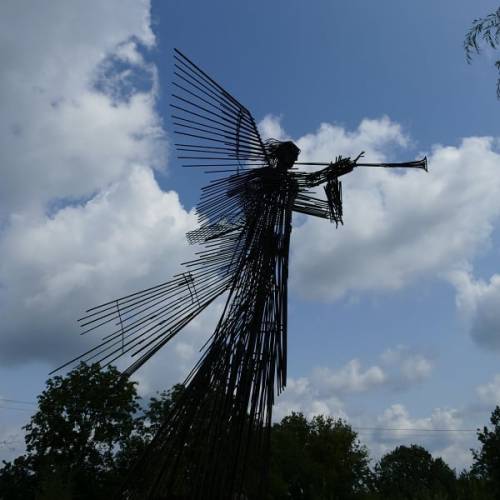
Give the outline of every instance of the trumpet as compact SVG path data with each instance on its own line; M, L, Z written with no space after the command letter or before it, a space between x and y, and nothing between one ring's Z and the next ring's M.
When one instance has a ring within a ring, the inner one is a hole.
M390 168L406 168L421 169L428 172L428 166L427 159L426 155L423 159L414 161L397 163L358 163L354 160L354 167L367 167ZM322 166L328 166L332 163L321 162L295 162L294 165Z

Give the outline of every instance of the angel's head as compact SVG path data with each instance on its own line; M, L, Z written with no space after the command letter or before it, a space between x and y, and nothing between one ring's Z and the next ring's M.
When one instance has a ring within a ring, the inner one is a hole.
M274 139L268 139L265 144L266 151L269 159L270 164L276 168L283 170L286 170L291 168L299 156L300 150L292 141L278 141Z

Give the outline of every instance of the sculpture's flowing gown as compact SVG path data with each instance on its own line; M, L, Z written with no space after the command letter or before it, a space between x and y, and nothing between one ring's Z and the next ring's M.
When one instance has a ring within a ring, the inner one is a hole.
M199 208L204 224L199 232L189 236L209 235L205 245L217 248L225 258L219 261L218 271L222 280L231 272L227 285L229 292L224 310L204 355L187 382L186 388L170 418L163 426L138 467L133 481L142 493L146 490L153 498L171 495L173 491L187 491L189 498L230 498L244 489L245 471L266 469L269 433L274 395L282 389L286 380L287 280L292 208L297 192L297 183L288 172L264 168L228 178L222 190L220 185L209 191ZM219 205L216 220L211 220L204 203L213 191L218 191L224 211ZM193 294L197 285L192 282Z
M271 415L275 395L286 385L287 319L287 279L292 210L328 218L333 216L328 203L311 197L307 189L324 181L324 175L297 173L276 166L248 170L215 180L204 188L198 208L200 227L188 234L189 241L203 246L196 259L185 263L185 271L167 282L90 309L82 324L89 331L110 327L102 342L78 359L109 363L126 354L132 354L134 361L124 373L131 374L140 367L195 317L226 291L227 296L223 313L199 361L185 382L185 389L168 418L131 475L125 489L129 498L175 498L174 492L184 492L186 498L220 499L231 498L249 486L249 475L256 474L253 483L261 482L267 469Z

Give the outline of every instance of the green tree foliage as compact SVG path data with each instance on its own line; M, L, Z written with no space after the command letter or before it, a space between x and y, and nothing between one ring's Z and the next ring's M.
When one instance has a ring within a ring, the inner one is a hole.
M10 488L13 496L19 481L25 486L24 499L33 498L108 498L121 475L115 466L115 456L118 450L125 448L138 429L135 415L139 409L138 398L134 384L125 378L113 367L103 370L97 365L82 364L65 377L57 376L47 380L46 388L38 398L38 410L25 427L26 455L4 466L0 479L0 484L3 498L16 498L5 493Z
M130 474L130 470L141 455L182 393L183 387L177 386L154 397L142 408L134 385L113 368L102 370L97 365L89 366L82 364L66 376L51 378L38 399L39 407L25 428L26 453L0 468L0 500L68 500L113 498ZM271 458L269 500L395 500L413 499L418 500L494 500L500 498L500 408L496 407L491 417L492 428L477 432L482 448L474 453L474 464L471 471L464 471L457 480L454 472L440 459L434 459L427 450L418 446L399 446L383 457L371 473L367 449L360 444L356 432L342 420L318 416L308 421L301 413L292 413L271 429ZM258 486L262 467L261 460L249 455L249 480L244 488L246 500L261 500ZM188 499L183 487L189 479L189 465L179 480L178 499ZM205 454L195 440L185 444L191 456Z
M412 445L408 446L399 446L389 453L383 456L375 468L377 488L383 499L391 500L428 500L435 499L446 500L456 498L456 475L445 463L441 458L434 459L430 453L421 446Z
M470 29L467 33L464 42L464 47L467 61L471 63L473 56L479 54L481 49L481 41L491 48L496 49L498 48L500 35L500 7L496 11L483 18L475 19ZM500 98L500 77L497 81L497 98ZM495 62L496 69L500 72L500 59Z
M363 497L368 490L371 476L367 449L359 443L356 434L351 427L341 420L318 416L309 421L300 413L293 413L274 425L272 431L272 459L270 488L272 498L277 500L282 499L346 500Z
M482 446L479 450L472 450L473 456L473 463L472 472L480 478L485 479L494 498L500 499L500 407L496 406L491 415L490 420L492 427L491 431L485 426L482 430L478 430L477 437Z
M166 417L171 410L173 406L183 393L184 387L182 384L176 384L168 391L163 391L156 396L150 398L148 407L145 410L142 418L144 425L142 434L151 440L160 428Z
M125 478L127 473L141 456L167 416L172 408L175 402L180 396L184 388L181 384L177 384L167 391L163 391L156 396L150 398L148 406L144 408L142 414L135 418L134 423L134 430L130 435L128 439L124 441L114 456L116 470Z
M23 456L17 458L12 462L4 462L4 466L0 471L0 499L5 500L25 500L29 498L34 498L36 479L25 457Z
M496 500L487 481L480 477L472 471L463 471L459 476L457 482L457 500Z

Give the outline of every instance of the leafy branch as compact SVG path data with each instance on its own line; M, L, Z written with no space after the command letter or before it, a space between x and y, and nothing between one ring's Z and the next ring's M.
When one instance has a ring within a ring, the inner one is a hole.
M467 62L470 64L474 55L480 54L481 50L480 42L483 41L493 49L497 49L500 42L500 7L496 11L483 18L475 19L473 22L472 26L465 36L464 44L464 48ZM497 86L496 90L497 96L500 100L500 77L497 81ZM500 74L500 60L496 60L495 65Z

